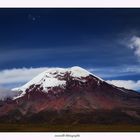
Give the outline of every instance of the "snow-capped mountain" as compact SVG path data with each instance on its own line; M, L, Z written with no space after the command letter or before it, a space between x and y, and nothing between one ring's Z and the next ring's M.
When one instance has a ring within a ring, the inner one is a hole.
M102 79L98 77L84 69L78 66L70 68L52 68L45 71L34 78L26 84L20 87L11 90L18 93L13 99L9 99L0 103L0 120L4 121L15 122L15 121L26 122L30 121L37 122L60 123L111 123L125 122L130 123L135 122L140 123L140 94L134 91L121 88L111 85L107 83Z
M98 83L98 84L102 81L103 81L102 79L96 76L84 69L80 67L77 66L70 68L63 69L65 68L51 68L43 72L21 87L15 88L11 90L17 92L22 93L13 99L15 99L19 98L25 95L28 89L28 92L32 90L33 88L37 86L39 90L40 88L42 92L47 93L55 87L60 87L65 89L67 84L68 79L76 80L83 83L87 81L86 80L85 78L91 75L91 76L95 77L95 79ZM68 78L69 76L69 79Z

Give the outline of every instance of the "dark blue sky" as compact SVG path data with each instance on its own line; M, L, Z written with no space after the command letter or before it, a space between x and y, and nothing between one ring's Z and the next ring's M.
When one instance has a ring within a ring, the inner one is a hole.
M76 65L86 68L91 69L96 73L108 79L120 79L129 80L127 79L136 80L140 80L140 72L139 68L140 64L140 58L134 54L135 49L133 50L128 47L129 41L134 36L140 37L140 9L70 9L72 8L65 9L61 9L0 9L0 70L10 69L14 68L47 67L70 67ZM111 74L111 76L103 76L106 74ZM128 69L132 66L132 70Z

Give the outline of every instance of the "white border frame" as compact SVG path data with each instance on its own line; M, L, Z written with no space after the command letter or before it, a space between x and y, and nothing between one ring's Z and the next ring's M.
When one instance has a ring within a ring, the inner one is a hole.
M140 0L0 0L0 7L15 7L19 8L26 7L41 7L47 8L52 7L56 8L57 7L66 7L64 8L73 7L78 7L76 8L85 7L95 7L102 8L106 7L111 8L120 7L124 8L125 7L135 7L139 8L140 6Z
M140 140L140 133L0 133L0 139L9 140L57 140L55 139L60 140ZM60 137L56 137L56 135L63 135ZM79 135L79 137L76 136Z
M0 0L0 8L140 8L140 0ZM140 133L79 133L75 132L77 133L0 133L0 139L9 140L34 140L54 140L59 139L64 140L68 139L68 140L72 139L79 140L98 140L102 139L113 140L122 140L120 139L127 140L140 140ZM64 136L62 137L56 137L56 134L61 134ZM79 137L74 137L74 135L78 135L77 134L81 136ZM72 136L73 134L73 138Z

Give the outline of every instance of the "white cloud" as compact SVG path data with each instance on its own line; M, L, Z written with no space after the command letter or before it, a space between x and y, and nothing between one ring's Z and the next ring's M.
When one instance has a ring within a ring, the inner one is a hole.
M140 80L136 81L130 80L108 80L105 82L109 82L107 83L112 84L119 87L123 87L127 89L138 90L140 90Z
M133 50L135 55L139 57L140 57L140 37L136 36L133 36L130 41L130 45L129 43L128 47Z
M35 76L44 71L48 68L44 67L42 68L25 68L13 69L9 69L1 71L0 72L0 85L5 84L18 83L22 82L26 82L30 80Z

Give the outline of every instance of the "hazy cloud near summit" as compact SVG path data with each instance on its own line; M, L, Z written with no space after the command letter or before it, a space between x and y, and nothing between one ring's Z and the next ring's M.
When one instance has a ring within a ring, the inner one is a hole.
M109 82L107 83L112 84L119 87L123 87L127 89L140 90L140 80L136 81L130 80L108 80L105 82Z
M9 69L1 71L0 72L0 84L6 84L15 83L22 82L26 82L30 80L34 77L38 75L40 73L46 70L48 68L43 67L41 68L25 68L13 69Z
M9 89L0 88L0 100L3 100L7 98L11 98L17 95L17 93L12 91Z

